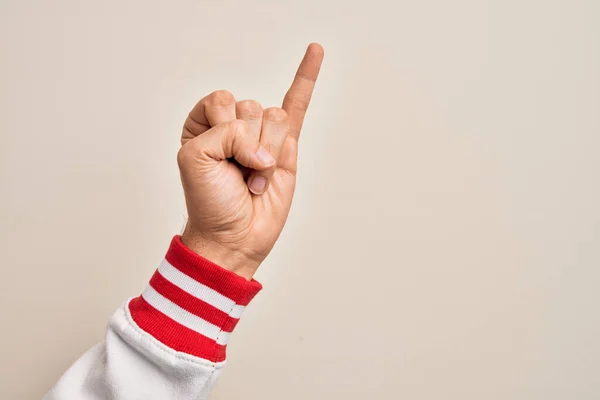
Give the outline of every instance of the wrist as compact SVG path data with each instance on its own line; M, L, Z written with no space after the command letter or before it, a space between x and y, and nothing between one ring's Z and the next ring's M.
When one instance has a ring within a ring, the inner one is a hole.
M193 231L188 225L181 236L181 242L193 252L199 255L215 264L240 276L248 280L252 279L255 272L258 268L261 262L247 255L241 250L215 242L198 233Z

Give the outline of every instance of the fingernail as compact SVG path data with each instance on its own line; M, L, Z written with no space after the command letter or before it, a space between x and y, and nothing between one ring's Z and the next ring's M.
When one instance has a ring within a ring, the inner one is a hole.
M267 181L265 177L259 175L255 175L252 179L249 187L251 191L255 194L261 194L265 191L267 183Z
M272 156L264 147L260 146L256 154L259 160L263 165L267 166L271 166L275 164L275 160Z

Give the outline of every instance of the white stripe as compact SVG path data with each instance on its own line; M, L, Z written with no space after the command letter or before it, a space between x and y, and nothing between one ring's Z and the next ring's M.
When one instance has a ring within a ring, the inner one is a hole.
M170 318L184 326L209 338L216 341L219 345L226 345L229 337L230 333L222 331L220 327L213 324L187 311L163 296L149 285L142 294L143 298L152 306Z
M233 318L239 319L244 311L245 307L237 304L234 301L211 288L197 281L178 270L165 259L161 263L158 269L159 273L166 279L181 289L193 296L205 302L226 313Z

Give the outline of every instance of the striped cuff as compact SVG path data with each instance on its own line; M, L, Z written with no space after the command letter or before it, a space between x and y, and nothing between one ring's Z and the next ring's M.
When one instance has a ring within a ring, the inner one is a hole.
M133 319L140 328L167 346L175 350L215 362L224 361L227 342L245 307L263 287L255 280L250 281L207 260L187 248L181 241L180 236L175 236L165 257L142 295L130 301L129 309Z

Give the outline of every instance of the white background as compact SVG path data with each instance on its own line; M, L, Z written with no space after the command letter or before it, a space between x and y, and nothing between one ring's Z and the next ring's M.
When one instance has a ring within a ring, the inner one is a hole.
M594 0L258 1L0 1L0 398L9 400L40 398L77 357L101 338L109 317L124 299L141 291L161 259L172 235L179 232L186 216L175 158L183 119L196 101L215 89L229 89L238 99L255 98L266 107L279 104L308 42L319 41L326 48L326 59L302 137L298 189L291 216L277 247L256 276L266 287L247 311L228 348L230 362L213 399L461 399L600 399L600 2Z

